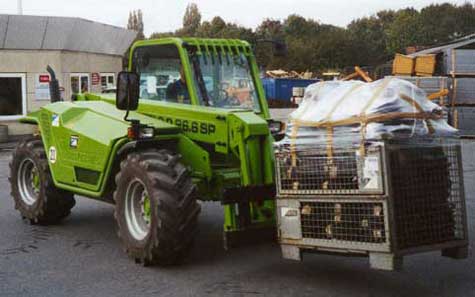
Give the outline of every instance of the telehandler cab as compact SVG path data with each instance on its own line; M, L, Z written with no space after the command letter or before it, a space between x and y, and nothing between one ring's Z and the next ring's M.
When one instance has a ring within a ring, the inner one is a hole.
M88 94L75 96L73 102L53 102L24 117L21 122L38 126L39 134L21 142L14 152L10 167L11 190L16 207L24 218L35 224L53 224L68 216L75 203L74 195L80 195L115 204L115 216L119 235L130 257L145 265L155 264L164 265L180 262L189 251L197 230L200 207L196 200L219 201L224 205L224 237L226 246L246 240L275 236L275 206L274 165L272 144L282 131L282 123L271 120L253 51L247 42L236 40L177 38L140 41L134 44L130 52L128 71L118 74L116 99L107 94ZM59 98L57 81L50 86L54 100ZM285 49L280 45L275 48L280 53Z

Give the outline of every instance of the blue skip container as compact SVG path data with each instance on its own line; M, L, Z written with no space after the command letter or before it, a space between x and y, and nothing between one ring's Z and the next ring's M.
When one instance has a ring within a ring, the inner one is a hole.
M276 78L263 78L262 81L264 89L266 94L266 98L269 100L277 100L291 103L292 93L292 89L296 87L302 87L304 88L319 81L319 80L298 79Z

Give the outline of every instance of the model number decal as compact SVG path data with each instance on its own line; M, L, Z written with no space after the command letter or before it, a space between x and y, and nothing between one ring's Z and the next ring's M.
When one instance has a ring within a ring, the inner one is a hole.
M193 121L180 119L166 118L162 117L158 117L158 119L177 126L181 128L184 132L196 133L208 135L214 134L216 131L216 126L213 124L202 122Z

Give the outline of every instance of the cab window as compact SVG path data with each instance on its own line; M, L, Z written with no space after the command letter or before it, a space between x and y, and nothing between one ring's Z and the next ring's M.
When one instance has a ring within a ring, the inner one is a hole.
M219 53L220 57L214 57L202 55L195 60L194 67L199 67L201 71L194 71L195 75L195 82L200 80L196 77L197 73L202 77L203 86L199 95L200 103L211 106L230 109L245 109L260 112L260 108L258 96L247 57L243 54L235 55L231 55L228 53ZM203 92L207 92L207 103L203 96Z
M157 45L157 46L138 47L134 52L133 59L133 70L137 72L140 76L140 99L163 101L187 104L191 104L191 100L184 74L177 47L173 45Z

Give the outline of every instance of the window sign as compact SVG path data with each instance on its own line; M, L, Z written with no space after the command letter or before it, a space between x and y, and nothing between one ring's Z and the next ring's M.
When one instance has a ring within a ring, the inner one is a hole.
M48 74L37 74L35 78L35 100L42 101L48 101L51 99L50 94L49 85L50 79L50 75Z

